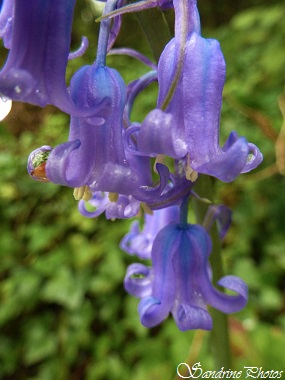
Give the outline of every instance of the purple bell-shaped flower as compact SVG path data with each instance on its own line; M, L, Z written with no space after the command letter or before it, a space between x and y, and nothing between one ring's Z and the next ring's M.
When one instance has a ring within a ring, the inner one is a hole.
M138 151L149 155L164 154L174 158L182 158L186 156L191 168L197 172L207 174L216 177L225 182L229 182L233 180L241 173L247 172L259 165L262 160L262 155L256 146L247 142L244 137L239 138L236 132L232 132L223 147L219 147L219 129L222 100L222 94L225 78L225 62L218 41L201 37L199 16L195 0L173 0L176 16L175 36L165 48L160 58L158 66L158 75L159 91L157 108L149 113L143 122L137 137Z
M123 112L126 102L126 89L123 79L117 71L106 66L106 57L111 20L103 20L101 24L96 62L92 65L82 67L74 76L71 81L70 90L71 98L78 109L96 110L96 114L91 117L87 116L80 117L71 115L69 141L56 147L51 153L46 164L46 173L49 180L54 183L76 188L87 186L90 192L94 193L98 191L116 193L124 195L132 195L142 185L147 186L151 184L144 174L149 171L149 160L144 157L140 157L128 159L126 155L123 139ZM116 6L116 1L106 3L106 9Z
M237 293L237 295L228 295L216 289L211 282L209 266L209 257L212 247L211 239L203 227L197 225L172 223L160 230L153 243L151 255L152 267L148 267L142 264L133 264L128 268L125 280L125 288L131 294L141 299L138 309L142 324L147 327L153 327L162 322L171 313L180 330L203 329L209 331L212 327L212 320L207 308L207 304L225 313L233 313L242 309L247 304L247 286L242 280L234 276L226 276L220 279L218 284Z

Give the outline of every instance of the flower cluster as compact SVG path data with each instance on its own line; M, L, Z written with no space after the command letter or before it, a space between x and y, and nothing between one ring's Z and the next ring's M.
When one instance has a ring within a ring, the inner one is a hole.
M151 268L141 264L133 264L128 268L124 283L127 291L140 299L139 313L142 324L148 327L156 326L171 313L180 330L213 328L207 304L227 314L241 310L247 302L247 288L242 280L233 276L224 276L217 284L234 291L236 295L225 294L212 285L212 270L209 262L212 246L209 229L214 220L219 225L221 239L230 225L230 211L223 206L211 206L205 220L204 226L187 222L189 196L199 197L193 189L201 174L208 175L225 182L233 181L238 175L252 170L262 162L262 156L258 148L233 131L222 147L218 144L223 85L225 80L225 61L217 40L202 38L196 0L145 0L126 5L124 0L107 0L101 21L96 60L91 65L82 67L76 72L68 87L65 80L67 61L83 54L89 44L85 37L77 52L70 52L71 31L75 0L30 0L28 8L24 0L3 0L0 16L0 36L9 50L7 59L0 73L0 98L30 103L43 107L51 103L70 116L69 140L53 148L45 145L31 153L28 160L28 171L32 178L74 188L74 196L79 202L79 210L85 217L96 217L103 213L110 219L135 217L145 211L145 223L142 231L137 221L133 223L130 231L121 242L121 248L128 253L151 261ZM121 49L121 52L139 59L149 67L149 73L126 85L118 71L106 66L106 56L110 52L118 34L124 13L141 11L159 6L162 11L173 8L175 15L175 35L165 47L157 64L132 49ZM158 101L140 124L131 120L135 99L150 84L158 82ZM87 211L86 202L90 203L94 211Z

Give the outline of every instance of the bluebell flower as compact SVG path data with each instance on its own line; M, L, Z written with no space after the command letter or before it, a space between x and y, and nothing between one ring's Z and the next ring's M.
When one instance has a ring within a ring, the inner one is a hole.
M209 305L225 313L232 313L241 310L247 302L247 287L242 280L234 276L224 276L217 284L238 294L229 295L215 288L212 282L209 258L213 246L208 231L215 220L218 224L221 239L230 225L231 212L223 206L211 206L205 220L205 227L188 223L186 201L191 194L193 185L199 173L209 174L227 182L232 181L238 174L251 170L261 162L262 157L257 147L232 132L223 147L219 147L219 123L225 71L225 63L218 41L201 38L199 16L195 0L144 0L116 10L124 4L124 0L106 0L105 14L113 15L159 6L163 9L175 6L175 37L165 48L157 66L129 48L123 52L139 58L153 70L127 86L118 72L106 65L106 56L120 29L120 17L115 20L112 30L110 19L102 17L96 62L78 70L73 77L68 91L65 82L65 70L68 59L76 58L86 47L85 39L79 51L71 54L69 50L72 18L75 0L31 0L27 11L22 0L14 0L15 8L7 8L15 21L9 32L4 30L0 13L0 34L11 46L7 61L0 73L0 95L38 105L54 104L71 115L68 141L53 148L45 145L31 153L28 160L28 172L37 181L47 181L75 188L75 198L79 200L79 210L85 217L96 217L104 212L108 219L134 217L143 207L154 214L145 214L145 226L141 231L137 222L133 224L130 231L121 242L121 247L131 254L151 261L152 267L134 263L128 268L124 283L127 291L140 298L139 313L142 325L152 327L162 322L171 313L180 330L212 329L212 319L207 309ZM157 107L149 113L141 125L130 121L130 115L135 97L154 80L158 80L159 88ZM154 168L159 177L159 184L153 182L150 157L156 157ZM173 159L173 173L163 163L165 154ZM86 200L95 208L91 211L86 206ZM179 204L182 199L182 204L179 222Z
M130 195L132 187L138 182L138 176L132 170L126 159L122 137L123 121L122 117L126 99L126 93L124 81L116 70L107 67L105 63L110 26L110 20L105 20L101 24L96 62L92 65L81 67L71 80L70 89L71 98L78 108L97 109L97 114L92 117L84 117L71 116L69 141L54 148L48 159L46 167L47 176L51 182L72 187L88 186L91 192L103 191ZM108 104L105 106L106 99Z
M125 152L123 137L123 113L126 102L126 86L120 74L115 70L106 66L106 60L111 20L105 20L101 23L96 61L90 66L85 66L78 70L70 82L70 96L77 109L96 110L96 114L92 116L71 116L69 141L54 148L49 156L46 165L47 178L53 183L76 188L88 187L90 193L101 192L117 193L123 195L133 195L144 191L140 186L150 186L149 159L144 157L129 157ZM111 1L106 4L106 9L111 9L116 5L116 1Z
M72 79L70 88L72 100L80 108L98 108L98 116L90 117L79 117L71 116L69 141L54 148L49 157L46 166L47 177L53 183L76 188L84 186L88 187L91 193L100 191L132 196L139 189L141 185L150 186L149 173L149 159L144 157L128 157L125 151L123 140L123 111L126 100L126 90L123 80L118 72L96 61L93 65L81 68ZM101 106L107 98L108 103L105 108Z
M156 210L176 204L176 202L191 192L194 183L192 178L190 178L188 169L184 159L182 160L174 160L173 171L171 174L166 165L163 165L157 161L155 167L160 176L160 185L155 189L149 189L145 186L143 191L142 187L136 191L134 195L143 202L147 203L152 210ZM130 121L130 116L135 99L147 86L157 79L156 67L144 57L128 49L123 49L126 53L131 55L152 68L153 70L144 75L140 78L130 83L127 87L127 102L124 111L124 124L128 126L123 133L126 153L134 157L142 157L140 156L151 157L156 155L140 151L137 142L141 128L139 123ZM154 133L160 133L159 129L153 128L153 132L152 136L154 141L156 141ZM149 138L149 145L151 148L152 140Z
M163 165L156 165L160 178L160 182L156 187L153 183L150 168L150 158L133 154L125 149L123 133L124 128L123 121L124 110L127 102L126 87L122 78L117 71L106 66L106 55L108 47L111 20L103 20L101 24L96 62L90 66L84 66L75 74L70 83L70 96L77 109L96 110L96 114L91 117L87 115L80 117L71 114L70 130L68 142L61 144L53 149L48 158L45 167L47 178L53 183L86 190L90 194L85 196L85 191L80 191L85 199L92 197L92 193L101 192L115 193L126 196L133 196L136 200L153 204L155 208L161 199L165 204L175 202L174 191L171 187L164 191L169 183L178 183L177 188L185 193L189 192L189 185L186 189L182 189L182 180L170 176L168 168ZM116 5L116 1L111 1L106 4L106 11Z
M70 89L72 98L77 107L92 108L99 107L105 99L109 99L110 105L95 117L71 117L69 141L54 148L48 160L46 168L48 178L54 183L74 187L89 186L92 192L98 191L117 192L129 195L132 183L136 183L138 179L130 167L126 159L122 137L122 115L126 98L124 82L118 72L100 64L96 64L81 68L72 79Z
M128 268L124 283L127 291L134 296L141 298L138 308L141 322L145 327L154 327L167 318L171 313L179 329L183 331L194 329L210 330L212 326L212 320L207 308L207 304L225 313L233 313L242 309L247 304L247 286L242 280L234 276L225 276L219 280L218 285L237 293L237 295L229 295L215 288L211 282L211 273L209 265L209 257L212 247L211 239L205 229L198 225L172 223L160 230L154 241L151 254L152 267L148 267L142 264L133 264Z
M9 1L5 0L3 6L0 17L0 31L3 35L3 29L4 16L11 13L12 6L14 3L12 33L10 17L8 17L4 33L4 37L10 48L6 62L0 73L0 94L11 99L29 103L43 107L50 103L69 113L83 114L83 111L79 111L72 102L65 83L65 73L70 50L71 33L73 14L76 0L29 0L28 7L26 1L20 0Z
M139 153L152 155L163 154L178 159L185 157L190 167L196 172L211 175L225 182L233 181L240 173L248 172L258 166L262 160L262 155L256 146L250 143L243 137L239 138L236 132L232 132L223 147L219 147L219 131L221 107L226 65L218 41L201 37L199 16L195 0L174 0L175 18L175 36L166 46L160 58L158 65L158 78L159 90L157 108L150 112L143 122L137 134L137 148Z

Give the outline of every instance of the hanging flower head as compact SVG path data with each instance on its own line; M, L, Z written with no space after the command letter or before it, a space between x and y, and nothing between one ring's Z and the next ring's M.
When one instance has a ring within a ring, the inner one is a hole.
M86 110L87 114L83 116L71 115L69 141L54 148L50 154L45 166L47 178L53 183L83 189L79 191L85 200L92 198L92 193L103 192L115 193L127 196L132 196L143 202L155 204L162 198L166 202L172 196L176 189L168 188L167 194L162 194L169 181L179 184L178 189L182 188L182 179L170 178L168 167L157 164L157 170L160 176L160 184L153 187L150 165L150 158L142 155L136 155L126 151L123 136L123 117L127 99L126 87L122 78L117 71L106 66L106 56L110 40L110 20L104 19L101 24L96 62L90 66L83 66L72 78L70 88L70 96L76 108ZM117 5L117 0L108 1L105 8L106 12ZM95 110L92 116L88 116L88 110ZM76 195L76 200L82 197Z
M96 61L90 66L84 66L75 74L71 81L70 90L71 98L77 109L94 110L94 116L71 116L69 141L54 148L49 157L46 164L46 173L49 180L54 183L76 188L88 187L90 194L99 191L130 195L138 188L140 184L149 185L149 181L145 177L146 170L142 169L146 166L149 167L149 161L142 156L135 168L132 160L128 160L125 151L123 140L123 112L126 102L126 89L123 79L117 71L106 66L106 59L111 21L105 19L101 24ZM116 5L116 1L111 1L106 4L106 10L111 9Z
M149 327L153 327L162 322L171 313L180 330L203 329L209 331L212 327L212 320L207 308L207 304L225 313L233 313L242 309L247 304L247 287L242 280L234 276L226 276L219 280L218 284L237 293L237 295L228 295L216 289L211 282L211 273L209 259L212 247L211 239L205 229L201 226L188 224L184 217L180 223L171 223L159 231L153 243L151 254L152 267L148 267L142 264L133 264L128 268L125 280L125 288L131 294L141 298L138 309L142 325Z
M163 154L175 158L187 158L188 165L196 172L211 175L225 182L229 182L233 180L241 173L249 172L262 162L262 155L256 146L250 143L243 137L239 138L236 132L232 132L223 147L219 147L219 130L222 94L225 78L225 62L218 41L201 37L199 16L195 0L174 0L175 18L175 36L166 46L160 58L158 65L158 78L159 90L157 108L150 112L143 122L137 134L137 145L139 153L152 155Z
M69 140L55 147L44 146L31 154L28 161L28 171L33 178L75 188L75 198L79 200L79 210L85 217L96 217L104 212L107 218L126 218L134 216L144 208L154 215L145 215L145 226L140 230L136 222L120 245L130 254L151 260L151 268L139 263L129 266L125 279L126 291L142 299L138 308L143 326L152 327L162 322L171 313L180 330L201 329L212 329L212 319L207 309L209 305L225 313L232 313L241 310L247 302L247 288L242 280L234 276L224 276L217 284L237 293L233 295L226 294L213 287L209 257L213 246L208 231L215 220L219 224L219 237L223 238L230 225L231 212L221 205L210 207L205 219L205 227L187 223L187 200L200 173L207 174L229 183L241 173L252 170L261 162L262 156L257 147L232 132L222 148L219 144L219 128L223 86L225 78L225 62L218 41L201 37L200 23L196 0L144 0L125 6L125 0L107 0L100 30L97 57L93 64L83 67L76 72L67 91L64 77L67 60L81 53L69 54L71 23L75 0L62 1L46 0L32 0L29 12L25 11L23 1L15 0L13 14L18 26L13 28L11 50L0 74L0 92L6 96L39 105L54 104L71 114ZM106 55L118 35L121 19L115 19L112 30L110 20L106 15L117 16L121 14L155 6L165 9L173 6L175 11L175 36L165 47L157 66L132 49L121 49L150 66L153 70L126 86L119 73L106 65ZM146 117L142 123L131 123L130 115L136 96L156 79L159 86L157 105ZM159 183L154 185L151 158L155 158L154 169L159 176ZM39 63L32 60L39 45ZM21 32L25 25L31 25L24 38ZM172 159L169 167L163 164L166 155ZM94 210L89 212L84 201L89 201Z

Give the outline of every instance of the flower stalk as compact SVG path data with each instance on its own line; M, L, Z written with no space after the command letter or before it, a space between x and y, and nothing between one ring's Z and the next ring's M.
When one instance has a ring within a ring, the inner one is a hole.
M213 308L211 310L211 314L213 321L213 328L210 334L210 349L212 352L215 362L216 369L221 367L230 368L231 364L231 356L229 336L228 325L228 319L227 315ZM210 260L212 268L213 280L214 285L223 275L223 265L221 255L221 242L215 222L210 229L210 234L213 246ZM198 180L195 186L195 191L197 191L201 197L213 200L214 196L214 180L208 176L204 175L201 175ZM197 223L202 224L207 212L208 205L193 197L192 201Z

